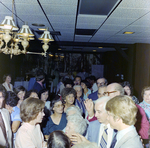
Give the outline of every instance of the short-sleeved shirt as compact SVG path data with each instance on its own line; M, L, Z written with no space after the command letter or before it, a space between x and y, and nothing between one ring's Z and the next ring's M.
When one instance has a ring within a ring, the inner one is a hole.
M11 114L11 122L15 121L19 121L22 122L21 118L20 117L20 109L16 106L12 108L14 109L13 110ZM14 140L16 136L16 133L14 133Z
M50 116L49 119L47 123L45 128L43 128L43 133L44 135L48 135L54 131L58 130L62 130L66 127L67 121L65 112L64 114L63 112L59 125L55 124L52 120Z

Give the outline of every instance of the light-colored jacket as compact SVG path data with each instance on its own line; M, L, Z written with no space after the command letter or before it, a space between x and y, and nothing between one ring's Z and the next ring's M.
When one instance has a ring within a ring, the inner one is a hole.
M3 85L7 91L12 91L13 93L13 86L14 85L10 84L10 89L7 82L5 82L1 85Z
M3 118L6 130L7 136L8 141L10 148L12 148L12 133L10 123L10 115L8 111L9 110L7 110L3 108L3 109L0 110L1 114L2 114L2 118ZM4 135L3 136L3 132L0 126L0 146L5 146L6 145L6 141Z

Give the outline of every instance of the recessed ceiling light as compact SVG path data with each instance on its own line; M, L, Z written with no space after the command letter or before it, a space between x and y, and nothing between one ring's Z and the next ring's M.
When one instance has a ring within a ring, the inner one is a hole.
M125 32L122 34L133 34L135 32Z
M44 27L46 25L42 24L34 23L31 25L35 26Z
M102 47L97 47L100 48L104 48Z
M48 29L45 28L38 28L38 30L44 31Z
M93 50L93 52L96 52L96 50Z
M63 50L60 48L58 48L58 50Z

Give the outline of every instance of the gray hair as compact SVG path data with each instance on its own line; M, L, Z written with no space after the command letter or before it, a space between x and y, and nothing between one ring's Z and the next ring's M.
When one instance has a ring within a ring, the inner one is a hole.
M81 115L82 117L82 111L79 107L75 106L72 106L68 108L67 107L66 114L68 117L68 112L73 111L75 111L75 114Z
M68 123L69 121L73 123L75 127L75 132L81 134L82 136L85 132L87 128L87 123L85 119L80 115L80 116L76 114L74 114L67 117Z
M95 105L97 103L104 103L104 107L103 105L104 109L105 110L106 110L105 107L106 107L106 103L111 99L109 96L104 96L100 98L99 98L95 101Z
M73 147L71 148L99 148L96 143L92 142L88 143L90 142L84 142L77 144L73 145Z

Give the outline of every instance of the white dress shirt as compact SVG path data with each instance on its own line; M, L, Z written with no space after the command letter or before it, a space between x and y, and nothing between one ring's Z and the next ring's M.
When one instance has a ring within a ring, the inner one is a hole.
M108 130L107 131L108 135L107 148L110 148L113 137L113 131L114 131L110 126L110 124L107 124ZM100 142L104 131L104 128L105 124L101 124L99 134L99 139L98 146L100 146Z

